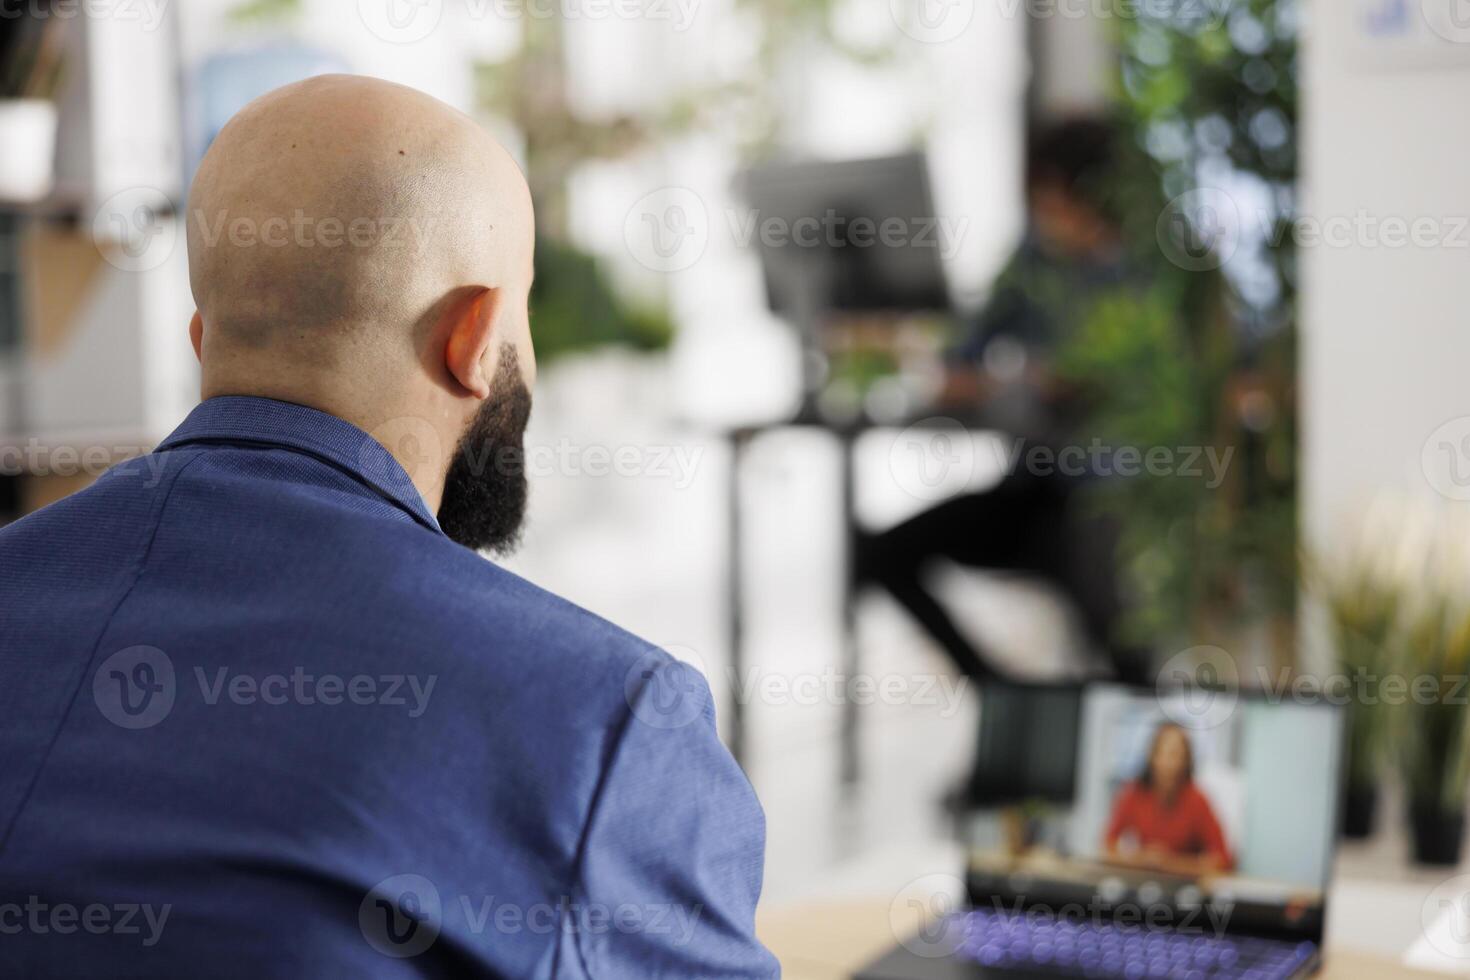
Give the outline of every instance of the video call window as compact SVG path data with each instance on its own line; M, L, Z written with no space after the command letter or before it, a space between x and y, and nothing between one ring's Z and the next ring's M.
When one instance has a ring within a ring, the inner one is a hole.
M1076 804L1070 830L1069 848L1074 855L1125 868L1226 882L1243 893L1276 893L1285 900L1317 896L1328 878L1338 765L1336 749L1338 717L1330 708L1250 699L1201 705L1198 694L1161 699L1154 694L1102 686L1089 691L1083 704Z

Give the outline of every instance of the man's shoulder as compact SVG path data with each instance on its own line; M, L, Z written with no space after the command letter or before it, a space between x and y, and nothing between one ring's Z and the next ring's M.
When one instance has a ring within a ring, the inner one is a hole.
M344 645L382 651L410 646L415 658L470 670L511 671L523 678L561 674L601 686L670 659L654 645L398 513L392 506L355 493L303 492L292 486L249 487L248 495L229 485L230 469L218 463L206 472L198 470L166 511L160 507L173 481L200 452L175 452L147 457L117 466L92 487L0 531L0 566L12 560L34 576L46 577L45 555L78 553L97 568L99 596L129 570L151 565L156 573L143 579L135 601L161 582L190 590L199 610L216 598L233 622L269 632L288 622L298 631L306 619L321 620ZM246 591L259 600L246 609L238 608Z
M631 716L658 729L682 729L699 719L712 726L716 711L707 683L665 650L598 615L449 540L419 533L417 551L429 561L434 573L422 577L391 572L394 584L389 591L402 634L428 640L414 651L442 675L457 677L469 691L515 691L518 700L545 694L547 708L560 714L565 706L576 705L576 719L562 718L558 722L588 730L618 727ZM667 732L676 741L691 730Z
M471 641L493 643L511 657L535 659L537 667L551 671L571 667L582 672L612 671L620 676L641 667L661 665L673 659L655 645L595 613L446 538L404 525L394 529L389 538L413 539L418 571L404 569L401 564L384 562L377 572L402 615L437 633L452 632Z
M459 587L445 595L446 601L456 610L470 617L485 616L491 607L483 600L491 596L499 603L512 603L518 611L523 627L537 630L552 629L595 636L603 643L639 654L652 648L648 642L621 627L568 599L534 583L500 564L445 538L432 538L431 543L443 565L446 577Z

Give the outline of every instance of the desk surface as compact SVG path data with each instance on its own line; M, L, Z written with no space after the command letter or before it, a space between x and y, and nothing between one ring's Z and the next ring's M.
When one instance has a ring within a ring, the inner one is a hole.
M887 906L880 902L852 902L806 905L761 912L757 925L760 938L782 963L784 980L846 980L895 944ZM1443 980L1444 975L1411 969L1397 962L1369 954L1329 950L1324 968L1317 976L1322 980Z

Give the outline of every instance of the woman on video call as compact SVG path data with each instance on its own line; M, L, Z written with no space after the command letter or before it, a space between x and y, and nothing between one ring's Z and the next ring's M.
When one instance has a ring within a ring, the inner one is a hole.
M1234 865L1220 826L1206 797L1193 783L1193 752L1187 733L1177 724L1164 722L1156 729L1142 774L1119 794L1103 840L1106 859L1114 863L1189 876L1229 871Z

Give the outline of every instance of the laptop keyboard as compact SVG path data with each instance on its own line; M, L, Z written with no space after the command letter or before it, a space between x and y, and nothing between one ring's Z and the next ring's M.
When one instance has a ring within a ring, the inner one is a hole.
M1237 980L1284 980L1295 975L1316 953L1315 943L1277 941L1248 937L1210 936L1111 923L1047 917L1038 914L979 909L963 913L963 940L956 953L986 966L1047 972L1107 980L1211 980L1228 977Z

